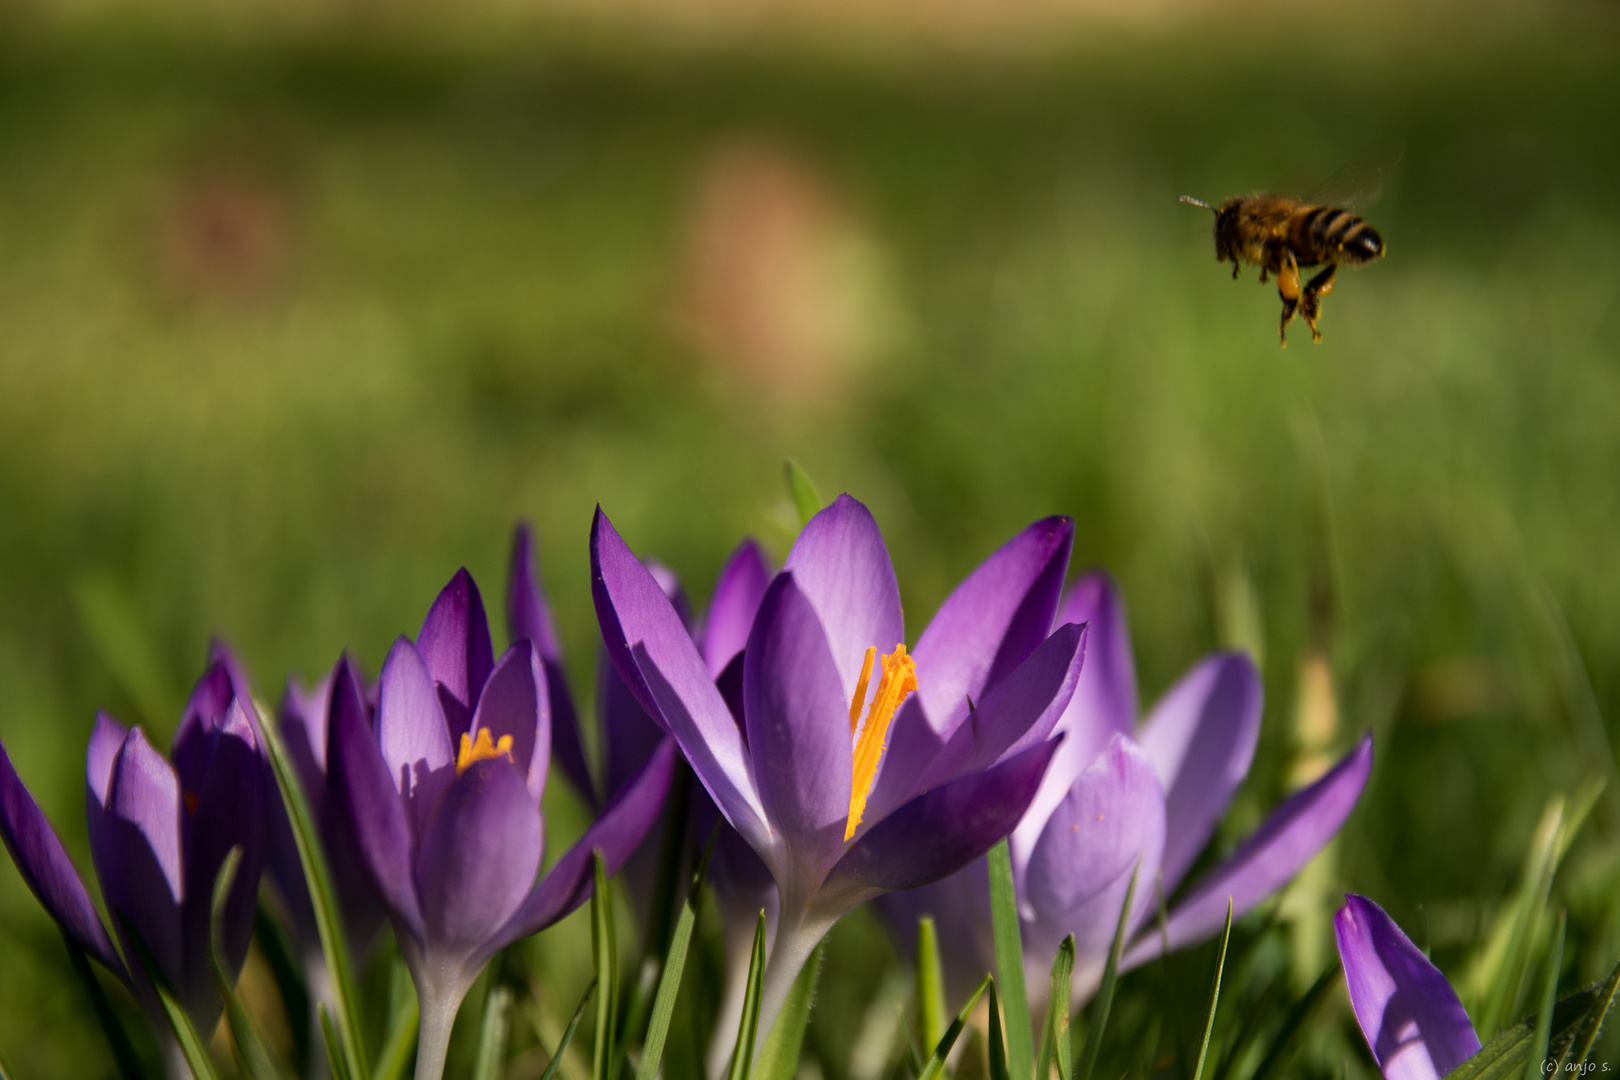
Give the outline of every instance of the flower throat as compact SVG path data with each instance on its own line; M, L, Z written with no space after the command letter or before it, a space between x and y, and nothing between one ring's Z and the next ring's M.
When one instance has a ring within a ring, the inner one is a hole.
M904 643L899 643L891 653L882 656L882 671L863 724L860 717L870 679L878 654L876 646L868 648L850 708L851 736L856 740L854 749L851 793L845 836L846 842L853 837L860 823L885 745L888 729L895 713L907 695L917 690L915 662L908 654Z

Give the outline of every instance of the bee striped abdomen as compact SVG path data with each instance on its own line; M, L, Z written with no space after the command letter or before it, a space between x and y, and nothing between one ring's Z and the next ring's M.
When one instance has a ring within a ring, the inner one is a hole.
M1289 243L1301 263L1312 264L1325 262L1359 264L1381 256L1383 252L1382 240L1374 229L1351 211L1336 207L1316 206L1302 209L1293 219Z

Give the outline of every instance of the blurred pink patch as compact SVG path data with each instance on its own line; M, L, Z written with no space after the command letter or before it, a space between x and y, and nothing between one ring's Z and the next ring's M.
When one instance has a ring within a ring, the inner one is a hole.
M155 209L152 236L152 253L158 284L170 301L189 306L213 303L253 307L279 296L291 277L294 262L296 214L295 201L287 184L265 167L228 155L212 155L180 165L169 179Z

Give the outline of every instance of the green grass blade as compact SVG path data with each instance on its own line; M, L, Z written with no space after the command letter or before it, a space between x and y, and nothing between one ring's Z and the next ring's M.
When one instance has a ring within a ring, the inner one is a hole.
M1071 1080L1072 1066L1071 1000L1073 971L1075 959L1075 939L1070 933L1060 946L1054 962L1049 993L1050 1028L1055 1062L1060 1080Z
M959 1036L970 1020L973 1011L981 997L992 982L992 976L986 975L966 1004L953 1020L921 1070L918 1080L938 1080L943 1071L946 1059Z
M1309 1019L1336 988L1342 969L1336 961L1330 968L1321 975L1301 999L1296 1002L1286 1017L1281 1028L1251 1080L1271 1080L1288 1064Z
M210 918L209 960L216 985L220 993L241 1073L248 1080L279 1080L284 1073L275 1062L256 1026L236 995L232 979L221 959L223 910L236 879L243 853L239 844L229 852L216 877L211 899Z
M1205 1027L1194 1073L1193 1080L1202 1080L1203 1073L1207 1058L1217 1011L1222 977L1229 943L1233 912L1231 899L1229 899L1221 945L1211 992Z
M1118 971L1126 941L1130 914L1134 906L1134 898L1138 883L1141 860L1139 856L1132 875L1116 926L1116 931L1111 944L1102 978L1092 1009L1092 1019L1087 1032L1085 1045L1078 1073L1079 1080L1090 1080L1096 1063L1111 1010L1118 979Z
M996 987L993 980L988 988L989 1033L988 1052L990 1080L1010 1080L1007 1063L1005 1042L1000 1017L1000 1011Z
M921 916L918 921L916 972L916 996L918 1020L924 1045L934 1046L943 1035L946 1027L946 1010L944 980L935 925L932 916Z
M1620 963L1617 963L1604 983L1596 990L1593 1002L1587 1014L1589 1025L1582 1036L1573 1045L1573 1052L1569 1059L1578 1066L1588 1061L1602 1029L1603 1024L1620 990Z
M766 921L763 908L758 917L745 990L745 1002L727 1080L747 1080L752 1066L754 1044L756 1040L765 961L764 948Z
M557 1047L546 1069L542 1074L541 1080L554 1080L565 1053L598 986L594 979L587 987L573 1015L559 1040Z
M497 961L486 999L480 1030L480 1037L473 1073L473 1080L499 1080L504 1072L515 994L511 983L505 976L505 963Z
M217 1080L217 1074L204 1042L196 1030L189 1016L174 994L135 927L119 911L114 914L132 947L131 951L155 992L182 1055L191 1071L194 1080Z
M371 1080L401 1080L414 1055L420 1024L419 1003L403 961L396 956L391 974L391 1013L381 1052L375 1065Z
M674 1011L696 922L708 863L719 832L716 826L694 873L689 890L672 933L652 1007L637 1075L650 1079L657 1076Z
M360 1004L332 876L312 812L271 712L254 702L265 749L290 822L315 918L324 958L336 993L336 1028L341 1037L341 1050L349 1076L363 1078L371 1075L370 1059L360 1025Z
M784 479L788 492L794 503L802 527L825 505L814 484L808 475L798 463L790 458L784 464Z
M1540 1005L1537 1015L1530 1058L1526 1066L1526 1080L1540 1080L1542 1065L1546 1059L1556 998L1557 982L1562 966L1567 916L1566 912L1560 911L1548 952L1547 965Z
M94 1011L122 1080L145 1080L145 1073L122 1024L115 1013L84 952L64 931L61 937L68 952L71 966L90 999Z
M591 929L592 951L598 990L596 1026L593 1045L592 1080L607 1080L613 1052L613 1040L618 999L618 964L616 931L611 893L600 851L593 854L594 887L591 908Z
M333 1080L354 1080L348 1070L348 1063L342 1051L337 1033L324 1003L320 1003L317 1008L322 1037L327 1056L328 1064Z
M254 935L280 994L292 1035L294 1061L307 1064L318 1033L313 1030L311 1004L301 965L294 957L294 948L287 929L271 911L262 897L255 912Z
M1538 823L1513 900L1496 918L1472 981L1476 1006L1470 1013L1478 1017L1477 1028L1486 1037L1498 1030L1506 1016L1512 1015L1520 995L1521 983L1534 942L1536 925L1543 914L1556 870L1567 818L1563 797L1550 798Z
M1032 1075L1034 1051L1028 998L1025 981L1021 935L1008 843L1005 838L988 852L992 922L996 960L995 979L1001 991L1006 1031L1008 1069L1012 1080L1028 1080Z
M1520 1080L1526 1073L1527 1066L1536 1063L1537 1017L1529 1017L1499 1033L1485 1044L1481 1050L1447 1075L1446 1080ZM1605 983L1586 988L1562 999L1554 1007L1548 1031L1548 1050L1541 1060L1554 1049L1567 1045L1584 1032L1583 1052L1589 1054L1592 1040L1614 1002L1616 988L1620 985L1620 965Z
M825 942L818 945L797 978L773 1027L767 1037L752 1071L751 1080L793 1080L797 1070L821 969L825 947Z

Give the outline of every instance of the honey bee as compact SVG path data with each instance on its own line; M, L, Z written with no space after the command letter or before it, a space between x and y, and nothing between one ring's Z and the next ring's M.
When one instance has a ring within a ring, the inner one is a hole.
M1230 197L1217 206L1184 194L1179 201L1211 210L1215 214L1214 237L1218 262L1233 261L1235 280L1244 261L1260 266L1260 283L1275 274L1282 303L1280 334L1282 346L1287 346L1286 328L1297 313L1305 319L1316 343L1323 338L1317 326L1322 298L1331 291L1339 265L1358 266L1384 256L1385 248L1378 231L1350 210L1268 193ZM1327 266L1302 285L1299 267Z

